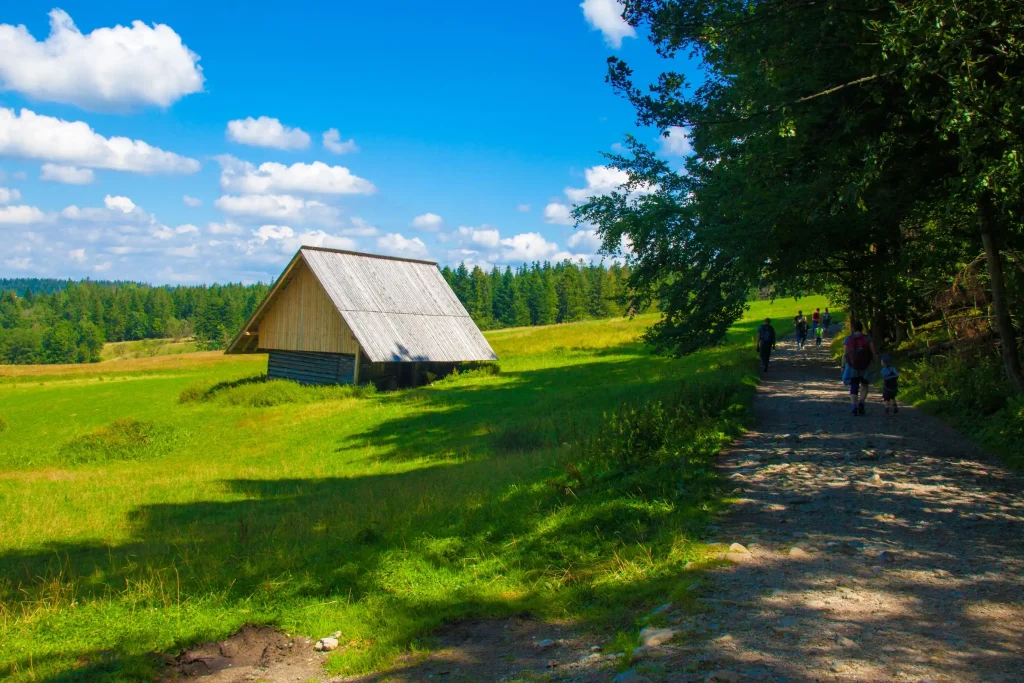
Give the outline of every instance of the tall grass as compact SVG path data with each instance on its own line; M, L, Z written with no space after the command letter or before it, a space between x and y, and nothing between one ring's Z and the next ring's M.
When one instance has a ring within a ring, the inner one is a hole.
M220 366L200 356L194 365L168 365L164 357L133 373L24 379L0 385L5 415L17 427L0 436L0 676L13 679L152 680L157 674L151 652L173 652L184 644L222 638L245 623L271 623L291 632L317 637L339 630L353 647L332 654L328 666L335 672L363 671L381 665L448 619L530 613L543 618L575 619L595 630L630 631L637 615L687 581L685 562L705 556L700 530L723 502L712 465L716 451L740 429L754 387L753 329L771 306L759 303L721 346L681 359L652 357L637 339L650 319L606 321L490 333L502 371L468 373L419 389L345 400L349 395L271 382L248 382L266 360L225 358ZM63 443L85 450L147 449L161 426L174 430L158 457L104 458L73 465L60 456ZM220 385L208 399L179 401L184 388L197 383L199 396ZM123 429L112 425L130 416L139 423Z

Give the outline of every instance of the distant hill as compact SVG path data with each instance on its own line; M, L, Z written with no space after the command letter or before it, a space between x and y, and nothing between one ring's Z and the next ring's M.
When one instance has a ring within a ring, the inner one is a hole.
M19 296L23 296L28 290L33 294L51 294L65 289L75 281L69 279L37 278L0 278L0 293L7 291L13 291ZM126 281L87 280L93 284L101 286L114 286L126 284Z

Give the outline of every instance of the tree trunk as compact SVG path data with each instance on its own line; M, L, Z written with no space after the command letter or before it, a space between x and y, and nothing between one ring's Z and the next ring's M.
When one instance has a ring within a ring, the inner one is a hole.
M992 300L996 323L1000 341L1004 371L1016 392L1024 391L1024 374L1021 369L1017 346L1017 339L1007 305L1005 287L1001 259L995 233L995 209L991 195L985 194L979 199L978 208L979 226L985 251L990 280Z

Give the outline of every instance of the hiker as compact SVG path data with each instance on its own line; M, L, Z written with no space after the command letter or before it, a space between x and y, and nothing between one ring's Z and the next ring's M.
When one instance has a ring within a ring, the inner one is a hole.
M798 350L804 350L808 333L808 325L805 317L801 317L797 324L796 330Z
M815 343L816 347L820 348L822 344L823 332L824 331L823 327L817 327L815 331Z
M896 401L896 397L898 393L898 371L892 364L891 357L887 354L883 354L880 358L882 366L881 374L882 382L882 396L885 407L885 415L890 414L890 407L892 414L898 414L898 406Z
M818 328L821 324L821 313L820 308L816 308L814 312L811 317L811 331L812 335L816 337Z
M799 324L803 316L802 310L799 310L797 314L793 320L795 336L798 340L799 336L799 331L798 333Z
M774 348L776 339L776 334L774 329L771 325L771 319L766 317L763 325L758 328L757 335L757 349L760 356L763 371L766 372L768 368L770 354Z
M863 324L859 321L854 321L851 326L853 332L844 341L844 368L842 377L843 383L850 387L851 409L852 414L863 416L865 412L865 402L871 380L871 368L876 352L871 338L863 333Z
M827 334L831 323L831 315L827 307L826 307L822 315L822 324Z

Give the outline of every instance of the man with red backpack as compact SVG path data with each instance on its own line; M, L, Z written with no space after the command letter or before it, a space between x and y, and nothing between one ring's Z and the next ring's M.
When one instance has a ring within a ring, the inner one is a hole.
M874 359L877 354L871 338L863 333L863 324L859 321L854 321L851 326L853 331L844 341L844 358L845 362L842 379L850 388L852 415L865 415L865 402L871 381L871 369Z

